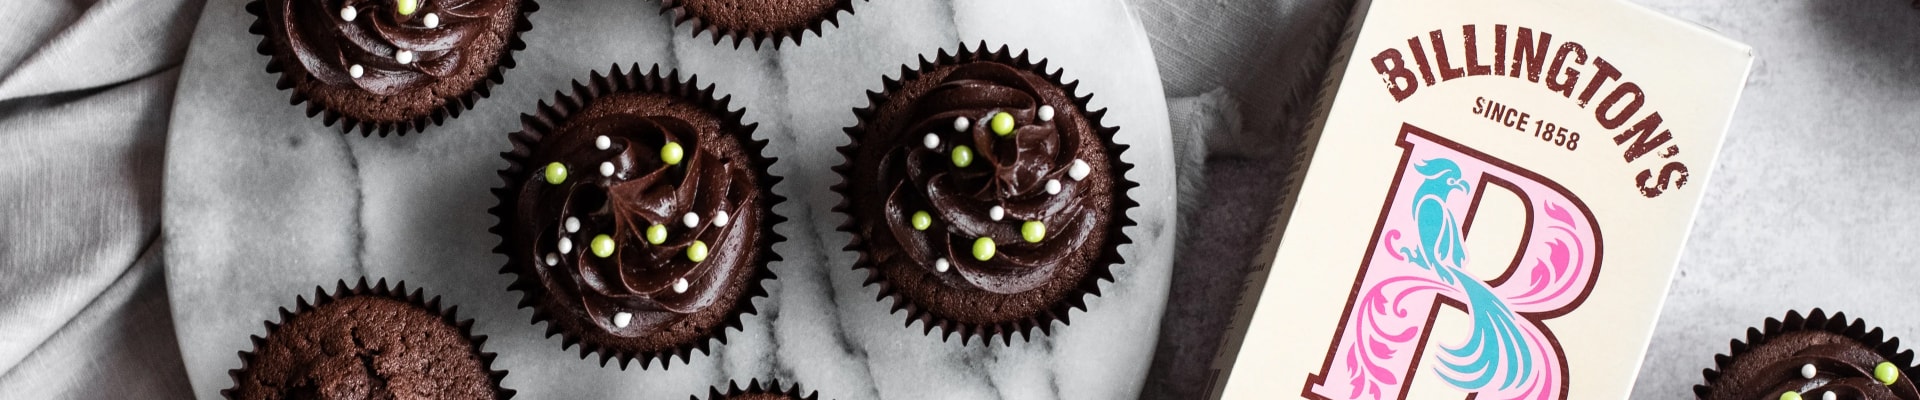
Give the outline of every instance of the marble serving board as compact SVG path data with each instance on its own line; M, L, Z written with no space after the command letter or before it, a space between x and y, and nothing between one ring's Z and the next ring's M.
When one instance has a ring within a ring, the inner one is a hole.
M1169 126L1158 72L1139 21L1121 1L882 1L857 3L857 13L795 47L738 50L672 25L653 0L548 1L535 13L516 67L475 109L423 133L387 138L344 135L290 105L254 49L260 38L245 31L252 18L238 1L216 1L206 7L183 70L166 155L163 234L168 291L184 360L198 398L218 398L255 334L285 306L341 279L382 278L424 288L471 319L512 389L525 399L681 399L733 380L774 378L798 382L830 399L1115 399L1136 397L1150 361L1170 279L1175 209ZM848 142L841 129L854 123L852 108L866 106L865 93L922 56L982 41L1027 49L1080 82L1081 93L1095 93L1092 108L1110 108L1105 121L1122 128L1118 141L1134 146L1121 158L1138 166L1127 177L1142 184L1130 194L1142 204L1128 214L1140 224L1126 231L1135 243L1120 248L1128 263L1115 269L1118 279L1052 335L1005 345L941 341L875 299L876 289L860 285L865 273L851 270L854 254L840 250L850 236L835 230L844 217L829 211L840 199L828 188L840 179L828 169L842 160L834 148ZM604 367L542 334L546 326L529 324L532 312L514 307L520 293L507 291L489 213L509 132L519 128L518 117L588 73L638 63L694 73L742 106L777 161L770 172L787 178L773 190L790 199L774 209L792 220L775 228L790 239L775 248L787 261L774 263L769 297L755 301L761 311L711 353L661 369Z

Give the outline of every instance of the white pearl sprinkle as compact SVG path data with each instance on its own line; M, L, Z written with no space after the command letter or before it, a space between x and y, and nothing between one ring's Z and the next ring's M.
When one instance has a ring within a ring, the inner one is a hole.
M993 206L989 211L989 216L992 220L997 221L1002 220L1005 216L1005 209L1000 206Z
M632 314L625 312L620 312L613 315L612 321L615 326L619 328L626 328L631 322L632 318Z
M1806 379L1811 379L1816 376L1817 370L1815 366L1809 363L1802 366L1799 371L1801 376Z
M595 138L595 145L597 149L602 150L608 150L611 145L611 141L609 137L602 135Z
M578 232L580 228L580 222L577 218L573 217L568 217L564 222L564 226L566 231L570 233Z
M938 135L933 133L929 133L924 136L923 141L923 145L928 149L936 149L940 144L940 139Z
M700 222L700 217L694 213L690 212L683 215L682 221L685 226L689 228L693 228L698 226Z
M1075 180L1081 180L1087 177L1091 172L1091 166L1081 159L1075 159L1069 168L1068 173L1071 178Z
M956 117L953 123L953 127L956 132L964 132L968 130L970 126L970 122L967 118L963 117Z
M402 64L409 64L413 62L414 58L414 53L410 51L406 50L399 50L394 57L396 61Z
M1838 400L1838 397L1836 393L1831 391L1829 391L1822 394L1822 400Z
M550 253L545 256L545 263L549 266L556 266L559 262L559 255L555 253Z
M1055 112L1054 108L1048 105L1042 105L1037 111L1037 118L1041 121L1050 121L1053 119Z
M357 16L357 9L354 7L349 5L340 10L340 16L342 20L350 22L355 20Z
M432 13L428 13L423 16L423 25L427 28L436 28L439 24L439 19L436 14Z
M937 272L947 272L950 267L949 261L945 258L940 258L935 261L934 266Z
M348 74L353 78L361 78L364 74L364 69L361 65L357 64L352 64L348 70Z
M690 284L685 278L681 278L676 280L673 284L672 288L675 293L685 293L689 288Z
M1056 179L1049 179L1045 185L1045 190L1048 194L1053 195L1057 195L1061 191L1062 187L1061 183Z
M573 247L572 243L570 239L566 237L561 237L558 241L557 245L558 249L561 254L569 254Z
M723 210L717 212L713 219L713 225L720 227L725 227L729 223L731 218L729 213Z
M612 176L615 172L615 165L610 162L602 162L599 167L599 172L604 176Z

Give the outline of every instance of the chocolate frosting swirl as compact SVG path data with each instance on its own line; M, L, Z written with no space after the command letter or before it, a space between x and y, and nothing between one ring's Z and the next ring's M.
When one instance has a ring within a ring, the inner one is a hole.
M513 0L422 0L414 14L401 16L392 0L276 0L281 3L275 9L284 14L279 19L296 59L312 77L328 85L358 87L372 93L385 96L425 88L460 71L462 62L490 62L470 59L464 47L477 37L485 36L498 18L510 18L513 14L501 12ZM411 63L403 63L395 57L403 50L413 53ZM350 22L342 17L342 9L353 6L355 18ZM357 78L349 74L352 65L361 65L363 73ZM437 23L432 29L424 24L427 14L432 14Z
M1778 335L1738 356L1732 365L1725 369L1709 399L1779 399L1783 392L1794 391L1806 399L1820 399L1825 393L1832 392L1840 399L1888 399L1920 400L1920 392L1902 370L1892 385L1880 383L1874 376L1876 366L1889 360L1857 340L1841 335L1823 331L1795 331ZM1816 372L1812 378L1804 377L1802 368L1811 364Z
M1091 216L1087 203L1088 192L1076 190L1079 180L1069 176L1069 168L1083 158L1080 153L1102 150L1079 146L1074 138L1094 134L1055 118L1041 121L1041 106L1067 111L1068 105L1043 105L1035 87L1049 84L1036 75L1025 73L1003 64L982 62L959 66L914 104L910 121L895 137L900 141L882 158L881 185L892 188L885 202L886 225L908 256L951 286L972 288L1000 294L1027 292L1047 282L1062 263L1102 228ZM1016 126L1011 134L1000 137L989 126L993 115L1008 113ZM1023 239L1021 228L1026 221L1038 221L1045 225L1045 238L1034 244ZM998 248L988 260L977 260L971 251L975 239L990 238ZM969 146L977 159L965 167L956 166L951 155L956 146ZM924 231L914 229L910 216L921 209L932 215L933 224ZM936 272L938 259L945 259L957 273ZM989 216L995 205L1004 208L1004 218L997 221ZM924 133L938 135L938 146L926 147ZM955 119L966 119L967 128L956 132ZM1058 185L1058 194L1048 193L1049 182Z
M534 170L519 192L517 216L523 240L534 240L527 258L555 296L566 296L580 305L592 323L618 336L637 337L664 330L684 316L725 301L727 281L750 266L759 225L758 188L743 156L722 151L693 123L675 116L614 113L569 122L568 128L547 137L529 161ZM609 257L596 256L589 247L596 236L606 234L616 247ZM557 186L545 180L546 166L555 161L567 167L568 178ZM660 150L670 142L682 147L684 156L677 164L666 163ZM647 229L657 225L666 228L666 239L657 245L647 242ZM708 257L696 263L688 256L688 247L706 245ZM615 324L616 314L631 313L630 323L624 327ZM602 176L602 163L611 163L613 174ZM571 251L560 251L562 238L570 243ZM602 136L610 146L601 150L596 142ZM691 226L686 225L690 213L698 220ZM557 256L557 264L547 265L548 256Z

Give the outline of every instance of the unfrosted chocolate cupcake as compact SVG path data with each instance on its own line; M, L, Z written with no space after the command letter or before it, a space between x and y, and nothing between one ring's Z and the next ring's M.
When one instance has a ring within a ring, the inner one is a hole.
M723 391L718 387L711 388L705 400L819 400L818 392L803 392L797 384L789 386L783 385L778 380L771 380L763 385L758 379L750 382L749 386L741 387L737 381L730 381L727 389ZM703 400L698 396L691 396L690 400Z
M846 130L853 142L841 149L848 162L835 168L845 180L834 189L844 196L836 210L851 217L841 229L855 236L848 248L861 254L854 268L869 270L868 284L879 285L881 298L894 297L894 309L923 322L928 333L937 325L945 338L958 332L964 345L971 337L1029 335L1034 327L1048 334L1054 321L1065 323L1069 309L1085 309L1084 296L1098 294L1098 281L1114 279L1110 267L1123 261L1116 248L1130 241L1121 231L1134 223L1124 213L1136 204L1124 192L1138 185L1124 179L1131 166L1119 159L1126 146L1114 142L1115 129L1099 123L1106 110L1086 111L1089 96L1075 97L1077 83L1062 83L1059 70L1048 74L1045 61L1030 62L1024 53L1014 57L1006 47L991 52L983 45L951 55L942 50L933 61L924 60L897 80L885 79L883 91L870 94L871 107L855 110L860 124Z
M257 17L249 32L263 36L257 52L270 57L266 71L280 74L278 89L293 89L292 103L307 103L307 116L322 116L325 126L342 123L343 132L360 131L362 135L417 132L471 108L478 98L487 97L490 86L503 82L502 70L514 67L512 52L525 47L518 34L532 28L526 16L539 7L533 0L253 0L246 9Z
M683 82L677 73L663 77L658 67L643 75L636 65L624 73L616 66L608 77L595 72L585 84L575 81L571 95L560 95L551 106L543 102L535 114L522 116L523 130L510 134L513 150L502 154L511 164L500 173L506 185L494 191L501 203L490 211L500 219L493 231L504 240L496 250L509 258L503 272L518 275L510 289L526 293L521 305L535 309L535 322L549 322L548 335L563 335L563 349L580 343L582 357L598 352L602 363L618 358L622 368L638 357L644 368L658 358L664 368L672 355L686 360L694 348L706 353L710 338L725 343L725 328L741 328L740 316L755 312L751 299L766 295L760 281L774 278L767 264L778 259L771 246L784 239L771 228L784 219L771 211L783 198L770 190L779 179L766 172L774 160L763 156L766 141L751 138L755 126L740 123L744 110L728 110L728 99L715 99L712 86L700 88L696 78Z
M1703 370L1706 382L1693 388L1698 398L1706 400L1843 399L1920 400L1920 393L1911 377L1914 352L1900 349L1898 339L1885 337L1881 329L1868 327L1862 320L1846 318L1845 313L1835 313L1830 317L1817 308L1803 318L1798 311L1789 312L1784 320L1769 318L1762 327L1748 329L1746 340L1731 340L1729 353L1715 356L1715 368Z
M438 296L425 301L421 289L408 293L404 282L389 289L384 279L371 288L363 277L352 289L341 280L332 295L316 287L312 305L301 296L294 311L280 308L280 323L268 322L266 337L254 336L252 352L240 352L243 367L229 371L236 385L221 392L226 398L238 400L269 399L382 399L405 398L463 399L508 399L515 393L499 386L507 372L490 369L494 354L479 351L486 336L471 336L472 320L456 321L454 309L441 310Z
M796 46L800 44L804 34L809 31L819 36L824 25L833 24L837 26L840 12L853 13L853 0L662 0L662 13L673 13L675 26L690 22L692 31L696 37L702 32L710 33L716 45L724 38L732 38L734 47L738 48L742 42L750 40L757 50L765 40L777 49L786 39L791 39Z

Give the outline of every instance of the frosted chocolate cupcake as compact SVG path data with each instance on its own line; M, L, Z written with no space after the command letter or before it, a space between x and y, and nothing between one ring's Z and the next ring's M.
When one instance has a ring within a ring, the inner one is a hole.
M1085 309L1084 296L1098 294L1098 281L1113 279L1110 267L1122 261L1116 247L1130 241L1121 231L1134 223L1124 213L1136 204L1123 193L1138 185L1123 178L1130 165L1119 159L1126 146L1113 142L1117 130L1099 123L1104 111L1086 111L1089 96L1075 97L1075 83L1061 83L1061 72L1047 73L1046 61L1030 62L1024 53L1013 57L1005 46L992 53L983 45L951 55L944 52L895 79L886 79L882 92L870 93L871 107L855 110L860 124L847 129L853 143L840 149L848 161L835 169L846 179L834 189L844 196L837 210L851 217L841 229L855 236L848 248L861 253L855 267L871 272L867 283L879 286L881 298L892 297L894 309L924 323L927 332L938 326L944 339L958 332L964 345L970 338L999 336L1007 343L1016 332L1026 337L1034 327L1048 334L1054 321L1065 323L1069 309Z
M1708 400L1887 399L1920 400L1920 392L1911 378L1914 352L1900 349L1898 339L1885 337L1879 328L1869 329L1863 321L1846 317L1844 313L1835 313L1830 317L1817 308L1803 318L1797 311L1789 312L1784 320L1768 318L1763 327L1749 328L1745 341L1732 339L1729 353L1715 356L1715 368L1703 370L1706 382L1693 388L1698 398Z
M751 298L766 295L760 281L774 277L767 264L778 259L771 246L784 239L771 228L783 219L771 211L783 198L769 190L779 179L766 172L774 160L763 156L766 141L751 139L755 126L740 123L744 111L728 111L728 99L714 99L712 87L661 74L658 67L643 75L636 66L624 73L615 66L611 76L594 73L585 85L575 81L572 92L522 118L523 130L510 134L513 150L502 154L511 164L500 173L506 185L494 191L501 203L490 211L500 219L493 229L504 241L496 250L509 257L503 272L518 275L510 289L526 293L521 305L535 309L534 321L548 321L548 335L563 335L562 348L581 345L581 357L598 352L602 365L617 357L622 368L638 357L644 368L658 358L664 368L671 355L686 360L693 349L706 352L711 338L725 343L725 328L740 329L740 316L755 312Z
M344 132L360 131L361 135L417 132L471 108L477 99L488 95L489 86L503 82L502 70L514 67L512 52L526 47L517 36L532 27L526 16L538 8L533 0L253 0L246 9L257 17L249 32L263 36L257 52L270 57L266 71L280 74L278 89L293 89L292 103L307 103L308 117L320 116L327 127L339 122Z
M748 386L742 387L735 381L730 381L727 388L724 392L718 387L711 388L705 400L819 400L818 392L802 392L798 385L784 386L776 380L769 381L764 385L756 379L750 382ZM703 400L698 396L692 396L689 400Z
M364 277L351 289L342 280L331 295L316 287L312 305L301 296L294 311L280 308L280 323L268 322L266 337L254 336L252 352L239 352L243 367L229 371L236 385L221 392L224 397L236 400L271 399L382 399L405 398L463 399L508 399L515 393L499 386L507 372L490 369L494 354L479 351L486 336L471 336L472 320L456 321L453 308L441 310L438 296L425 301L421 290L407 291L404 282L389 289L384 279L370 288Z
M794 45L799 45L806 31L820 36L822 27L827 24L837 25L840 12L853 13L853 0L662 0L662 13L673 13L675 26L689 23L696 38L703 32L710 33L716 45L724 38L731 38L735 49L744 41L751 41L755 49L760 49L762 42L769 42L777 49L786 39L791 39Z

